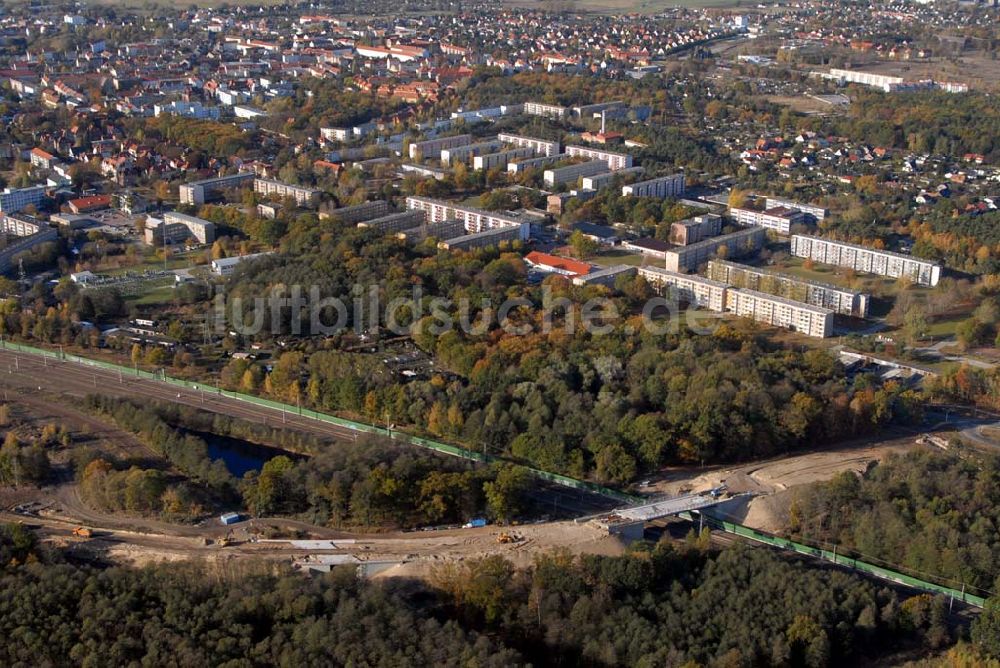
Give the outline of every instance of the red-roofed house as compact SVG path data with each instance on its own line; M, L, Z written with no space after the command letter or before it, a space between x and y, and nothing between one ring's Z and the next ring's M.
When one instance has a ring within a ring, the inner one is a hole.
M110 208L111 202L111 195L97 195L70 200L67 204L74 214L86 213Z
M588 263L536 251L532 251L525 256L525 261L531 266L537 269L548 272L555 273L570 277L582 276L590 273L592 267Z

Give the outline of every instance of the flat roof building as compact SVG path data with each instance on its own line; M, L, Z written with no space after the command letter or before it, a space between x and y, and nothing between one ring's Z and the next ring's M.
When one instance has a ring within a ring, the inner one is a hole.
M334 210L329 213L329 217L334 218L348 224L354 224L371 220L379 217L388 215L391 211L388 201L382 200L374 200L358 204L340 208Z
M297 206L304 207L314 207L318 204L321 194L320 190L285 183L275 180L256 178L254 182L254 191L266 197L293 198Z
M833 335L833 318L834 314L832 310L751 290L729 288L726 295L726 309L736 315L769 325L789 329L813 337L824 338Z
M637 267L630 265L616 265L597 270L585 275L577 276L572 279L573 284L577 286L592 285L600 285L608 287L612 287L616 284L618 277L634 275L639 271Z
M726 258L737 258L755 254L764 244L766 237L766 231L760 227L751 227L729 234L710 238L687 246L677 247L667 251L665 265L666 269L677 272L691 272L712 259L716 259L722 252Z
M426 222L437 223L456 219L464 221L466 231L470 233L476 233L492 229L505 228L515 229L519 231L519 239L527 240L530 226L519 218L506 213L489 211L435 199L416 196L409 196L406 201L407 209L418 209L424 211Z
M432 139L411 143L409 146L409 159L417 161L422 160L427 157L433 156L437 157L443 149L447 149L465 145L471 143L473 138L469 133Z
M565 154L553 154L553 155L534 158L528 158L507 163L507 171L511 174L517 174L522 173L530 169L545 167L566 160L569 156Z
M529 148L533 149L535 153L546 157L560 154L560 143L557 141L553 141L518 135L507 133L501 133L496 137L502 142L520 148Z
M684 195L685 189L685 179L684 174L675 174L622 186L622 196L649 197L662 199L671 198L678 198Z
M784 235L790 234L792 225L807 223L806 214L801 211L785 207L777 207L763 211L741 208L730 208L729 213L734 221L742 225L749 225L762 227L773 230L778 233Z
M15 213L25 208L30 205L36 206L44 200L46 191L46 187L42 185L18 189L5 188L0 195L0 212L5 213Z
M479 171L487 171L491 169L498 168L506 169L509 163L513 160L532 157L535 153L535 149L528 147L520 147L494 153L474 156L472 164L474 170Z
M679 221L671 224L669 241L673 244L684 246L690 245L720 234L722 229L722 217L714 214L706 214Z
M893 252L868 248L863 246L805 235L792 235L791 252L793 256L810 259L816 262L849 268L856 271L895 278L907 278L920 285L933 287L940 281L941 267L935 262Z
M174 244L183 243L193 240L200 244L209 244L215 241L215 224L203 219L177 212L168 212L160 219L151 216L147 217L144 235L145 242L150 245Z
M496 152L503 147L503 143L496 140L492 140L443 149L440 151L440 160L443 165L450 166L457 162L461 162L469 164L475 156Z
M558 168L548 169L543 172L543 180L546 185L551 187L565 183L574 183L581 177L590 176L601 173L607 172L607 164L601 160L591 160L591 161L579 163Z
M495 246L503 242L511 242L522 238L522 231L516 227L498 227L438 242L438 247L445 250L470 250ZM528 226L527 222L523 224L524 228ZM528 236L525 231L523 236Z
M179 198L181 203L195 206L199 206L218 198L224 190L239 189L251 185L256 177L255 172L242 172L237 174L202 180L184 184L179 187Z
M556 119L561 119L565 117L568 111L566 107L535 102L525 102L523 105L523 114L530 115L541 116Z
M738 288L758 291L829 309L838 314L862 318L867 317L868 313L870 296L861 292L824 283L808 280L758 267L754 267L723 260L709 260L706 275L712 279L724 282Z
M631 175L638 175L644 172L643 167L633 167L616 171L609 171L582 178L581 187L586 190L600 190L611 185L614 181L614 179Z
M724 311L726 306L726 294L728 286L724 283L694 275L680 273L657 267L648 266L638 268L638 273L653 287L665 295L674 297L696 306L718 312Z
M631 155L575 145L570 145L565 147L565 152L572 157L582 157L594 160L599 160L604 161L607 165L609 170L614 171L629 168L633 166L633 158Z
M389 234L418 227L424 223L424 212L417 210L411 210L398 213L395 213L361 222L356 225L360 228L373 228L385 234Z

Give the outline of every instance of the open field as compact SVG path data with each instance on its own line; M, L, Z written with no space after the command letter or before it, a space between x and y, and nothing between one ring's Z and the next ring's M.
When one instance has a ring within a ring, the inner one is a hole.
M644 262L647 258L641 254L636 253L632 253L623 249L617 248L604 251L597 255L588 259L592 262L602 266L626 265L639 266L650 263ZM657 266L663 262L661 261Z

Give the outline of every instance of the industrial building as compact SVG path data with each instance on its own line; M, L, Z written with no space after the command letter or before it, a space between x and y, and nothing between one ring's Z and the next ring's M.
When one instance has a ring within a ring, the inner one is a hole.
M917 284L931 287L936 286L940 279L941 267L935 262L893 252L873 249L857 245L805 235L792 235L791 252L793 256L810 259L816 262L849 268L856 271L895 278L908 278Z
M764 244L766 237L766 229L759 227L751 227L730 234L714 237L686 246L674 248L666 252L665 268L671 271L680 272L689 272L694 271L700 266L724 253L726 258L736 258L743 257L756 253Z
M685 191L685 179L683 174L675 174L622 186L622 196L649 197L664 199L681 197Z
M729 288L726 293L726 309L738 316L751 318L755 321L777 327L786 328L812 337L824 338L833 334L833 314L832 310L776 296L754 291L735 288Z
M600 160L605 162L609 170L614 171L629 168L633 166L633 158L631 155L586 147L573 145L566 146L565 152L572 157L581 157L593 160Z
M662 293L679 299L696 306L719 312L725 311L727 284L695 275L684 274L657 267L646 266L638 268L638 272L649 284Z
M293 198L297 206L304 207L316 207L322 194L320 190L288 184L274 180L256 178L254 182L254 191L266 197Z
M544 170L543 179L546 186L550 187L565 183L575 183L580 177L584 177L606 172L608 168L606 163L601 160L591 160L591 161L579 163L563 167Z
M715 214L704 214L673 223L670 230L670 243L683 246L694 244L710 237L720 235L722 228L722 217Z
M472 142L472 136L468 134L463 134L410 143L409 147L409 159L418 161L431 156L438 156L442 150L456 147L468 144Z
M497 139L502 142L520 148L531 148L536 153L541 156L549 157L560 153L560 143L557 141L551 141L530 137L506 133L499 133Z
M709 260L706 276L741 289L747 289L783 297L797 301L829 309L839 314L863 318L867 318L870 296L862 292L801 278L764 269L722 260Z
M243 172L237 174L192 182L179 186L179 197L182 204L199 206L218 198L224 190L237 189L249 186L257 176L252 172Z
M385 234L389 234L417 227L424 223L424 212L417 210L411 210L392 214L357 223L357 226L363 228L373 228Z
M784 235L790 234L792 224L807 224L806 214L801 211L785 207L777 207L763 211L741 208L730 208L729 213L734 221L742 225L757 226L773 230L778 233Z

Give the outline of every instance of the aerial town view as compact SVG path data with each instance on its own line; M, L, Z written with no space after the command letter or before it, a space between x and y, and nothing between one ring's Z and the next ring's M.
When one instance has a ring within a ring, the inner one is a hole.
M1000 667L1000 3L992 0L133 0L0 0L0 667L234 666L683 667L829 666Z

